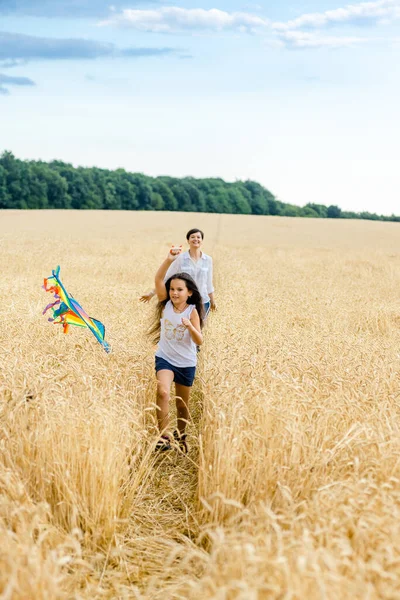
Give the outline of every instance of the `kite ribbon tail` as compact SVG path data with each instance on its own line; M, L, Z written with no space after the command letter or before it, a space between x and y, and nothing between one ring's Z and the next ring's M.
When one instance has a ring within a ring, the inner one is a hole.
M43 315L51 308L52 308L57 305L60 304L60 299L59 299L54 302L47 305L43 311Z
M101 343L104 349L108 354L111 353L111 347L104 339Z
M57 284L57 283L50 285L48 285L48 282L50 278L45 278L44 281L44 285L41 287L47 292L53 292L57 293L57 291L59 288L59 286Z

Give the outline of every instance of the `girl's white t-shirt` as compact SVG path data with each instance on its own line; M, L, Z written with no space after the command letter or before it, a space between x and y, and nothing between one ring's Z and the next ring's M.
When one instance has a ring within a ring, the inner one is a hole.
M161 330L160 339L156 353L156 356L164 359L174 366L183 368L186 367L195 367L197 363L197 348L195 343L192 339L188 330L182 323L182 317L189 319L195 305L190 305L181 313L175 313L171 300L167 301L161 319Z

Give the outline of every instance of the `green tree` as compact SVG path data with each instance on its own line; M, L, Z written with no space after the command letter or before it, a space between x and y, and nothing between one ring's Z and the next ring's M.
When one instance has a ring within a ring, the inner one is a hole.
M136 210L138 207L138 202L136 196L136 192L134 184L129 180L129 174L127 174L125 170L119 169L115 172L116 178L114 183L116 195L120 197L120 205L122 210Z
M237 214L251 214L251 207L249 202L247 198L242 195L237 187L231 187L228 191L229 200L232 211Z
M269 215L269 207L268 198L264 192L265 192L264 188L256 182L248 180L244 184L244 185L251 195L251 199L250 203L251 205L252 213L258 215Z
M42 174L45 168L37 164L33 163L27 166L27 170L29 194L26 200L26 207L32 209L43 209L48 207L48 193L46 181Z
M281 202L267 189L257 182L249 180L229 183L219 178L197 179L193 177L178 178L165 176L154 178L146 176L141 173L130 173L121 168L113 171L107 169L74 167L70 164L57 160L47 163L40 161L24 161L17 159L10 151L5 151L0 157L0 208L10 208L21 209L32 208L132 210L159 210L249 214L331 218L351 218L400 222L400 216L392 215L381 215L365 211L358 213L351 211L343 211L336 205L327 206L311 202L302 207Z
M151 210L152 194L152 188L150 184L150 179L145 176L141 174L135 174L130 179L133 184L135 188L135 192L139 210Z
M330 218L340 218L341 216L341 210L338 206L334 205L330 205L327 210L327 217Z
M183 185L179 181L172 186L171 190L177 202L178 210L181 211L189 211L189 212L194 210L192 205L190 196L188 192Z
M364 211L360 213L359 214L359 218L367 220L379 220L384 218L382 216L380 219L379 215L372 213L366 212L368 211Z
M193 178L184 178L181 183L183 187L187 193L190 199L190 210L197 212L206 212L206 204L204 195L202 190L197 184L197 180Z
M0 165L0 209L8 208L9 197L7 189L7 186L6 171L2 165Z
M310 218L320 218L321 216L319 213L309 206L307 205L301 209L301 216L307 217Z
M174 211L178 210L178 203L173 193L168 185L161 178L157 178L152 185L153 192L160 195L163 201L164 205L164 210L170 211Z
M68 193L68 184L65 178L61 176L58 172L49 168L42 171L42 177L44 177L46 182L48 203L49 208L62 209L67 209L71 207L71 199Z
M309 208L316 212L318 217L325 218L327 217L327 210L328 210L326 206L319 204L311 203L307 203L309 204L306 204L305 208Z
M297 217L301 216L301 208L297 206L288 204L285 204L285 208L281 211L280 215L282 216L293 217Z
M164 210L165 207L163 198L160 194L156 192L152 192L151 197L151 202L150 206L151 210L154 210L159 211Z
M4 152L0 158L0 166L2 166L6 173L6 181L8 200L8 208L17 209L24 209L28 208L29 190L29 169L28 164L15 158L11 152Z

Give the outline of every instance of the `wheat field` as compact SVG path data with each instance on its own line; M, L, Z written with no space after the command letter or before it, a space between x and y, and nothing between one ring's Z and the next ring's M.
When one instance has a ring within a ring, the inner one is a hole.
M0 211L0 598L4 600L104 599L169 600L231 600L398 599L400 592L400 226L395 223L196 214L50 211ZM161 456L155 454L155 400L154 349L145 334L156 305L140 305L138 296L152 286L154 273L171 243L181 243L191 226L205 229L204 250L214 256L217 311L209 319L190 405L189 456L172 451ZM60 263L62 281L89 314L104 322L113 352L108 356L87 330L76 329L68 336L40 314L50 298L41 288L44 279Z

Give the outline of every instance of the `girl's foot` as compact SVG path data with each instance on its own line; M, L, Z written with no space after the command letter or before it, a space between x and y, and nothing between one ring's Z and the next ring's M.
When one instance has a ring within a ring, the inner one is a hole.
M171 449L171 445L169 437L166 435L162 435L158 441L155 447L155 451L162 451L160 452L166 451Z
M176 430L174 430L173 434L174 440L178 443L179 447L179 449L185 454L189 453L188 452L188 448L186 440L186 434L181 434Z

